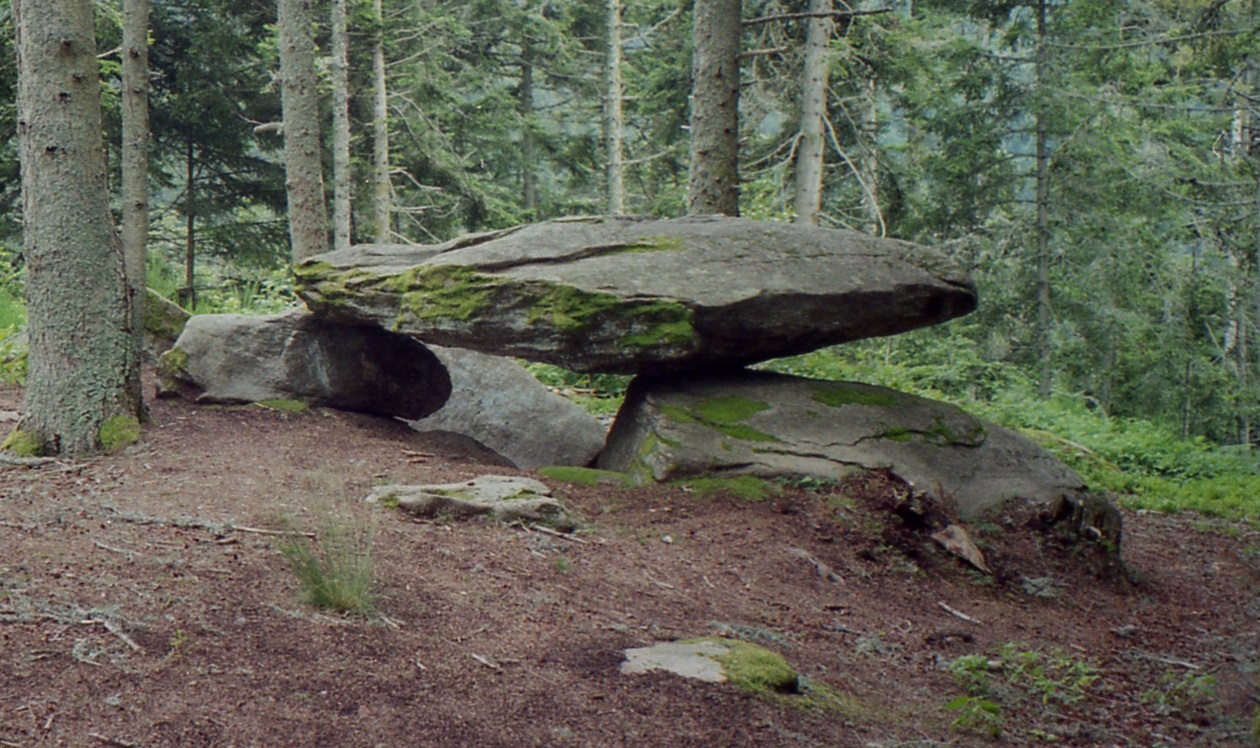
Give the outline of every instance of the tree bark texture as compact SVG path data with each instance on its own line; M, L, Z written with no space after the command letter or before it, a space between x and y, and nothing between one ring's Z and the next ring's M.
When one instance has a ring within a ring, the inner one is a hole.
M1036 250L1037 347L1039 359L1038 394L1045 400L1051 395L1053 377L1051 339L1051 298L1050 289L1049 170L1048 125L1044 98L1047 94L1046 78L1047 72L1047 0L1038 0L1037 9L1038 41L1035 68L1037 94L1041 99L1037 104L1035 116L1036 143L1035 147L1036 193L1036 216L1035 220Z
M322 174L315 44L312 35L314 19L313 0L278 0L278 30L284 135L284 153L292 254L294 262L328 251L328 228Z
M802 74L800 144L797 151L795 203L796 221L818 226L822 194L824 159L824 125L829 77L829 44L834 24L833 19L824 15L832 10L832 0L811 0L809 13L816 14L809 19Z
M688 192L688 213L693 214L712 214L739 215L738 112L740 81L739 61L741 18L741 0L695 0L691 129L691 153Z
M521 155L523 206L530 221L538 219L537 181L535 169L537 168L537 141L534 129L534 54L527 41L523 46L521 54L521 69L518 90L518 102L521 125L521 139L520 143Z
M122 217L121 232L126 262L126 274L131 295L133 326L138 345L143 346L143 318L146 289L146 267L148 224L148 145L150 137L148 97L148 42L149 0L123 0L122 77L123 85L122 108L122 142L121 165Z
M622 103L623 93L621 63L621 40L620 27L622 16L622 0L607 0L606 13L606 44L605 76L606 86L604 110L605 145L606 149L607 209L609 214L617 215L625 213L623 138L624 119Z
M382 0L373 0L373 16L378 25L373 41L374 114L373 121L373 199L375 239L379 244L389 241L392 194L390 181L389 164L388 97L383 32L384 17Z
M349 47L347 0L333 0L331 30L333 52L331 70L333 106L333 249L343 249L350 246L352 227L352 187L350 149L351 132L349 109L348 52Z
M143 410L140 382L139 351L133 331L123 249L110 212L102 134L100 95L91 0L14 0L12 6L16 29L19 77L17 129L20 143L29 340L28 381L25 397L25 414L8 440L8 446L26 452L80 456L100 450L102 428L121 418L137 425Z

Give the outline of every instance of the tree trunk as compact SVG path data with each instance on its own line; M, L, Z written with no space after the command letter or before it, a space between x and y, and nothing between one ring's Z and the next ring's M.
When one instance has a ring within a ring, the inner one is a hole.
M195 312L196 302L195 270L196 224L196 182L195 143L190 138L186 143L186 174L186 186L184 206L186 235L185 240L185 285L180 295L179 303L191 312Z
M533 83L534 67L532 51L527 41L523 43L520 80L518 88L518 103L522 129L520 145L523 207L531 220L536 220L538 213L536 182L537 145L533 128L534 110L534 88Z
M147 286L146 282L148 219L148 145L150 136L148 101L148 41L149 11L148 0L123 0L122 76L122 132L121 167L122 215L121 234L126 262L126 274L131 297L133 330L137 337L137 346L143 348L143 317Z
M316 75L316 50L312 34L314 21L313 0L278 0L278 30L284 135L284 154L292 254L294 262L328 251L328 232L321 162L318 95Z
M879 202L879 167L880 161L878 99L878 82L873 69L866 84L867 99L863 104L860 124L864 137L860 160L860 167L863 192L863 201L866 217L864 228L865 232L877 236L886 236L887 229Z
M688 191L688 213L693 214L713 214L739 216L738 128L738 111L740 80L739 66L741 7L740 0L695 0L691 133L691 157Z
M829 44L834 24L832 17L821 15L832 11L832 0L811 0L809 12L816 15L809 19L802 72L800 144L797 150L795 204L796 222L818 225L822 194L824 163L824 126L829 78Z
M1050 397L1052 389L1053 370L1051 362L1051 303L1049 269L1049 173L1048 126L1045 101L1047 66L1047 0L1038 0L1037 13L1036 92L1038 97L1035 116L1036 143L1035 147L1036 213L1035 221L1036 251L1037 347L1039 363L1038 392L1043 399Z
M20 144L29 340L28 378L23 417L2 446L24 455L59 454L74 457L120 446L136 437L143 412L139 350L133 328L124 254L110 213L103 140L92 3L88 0L13 0L19 76L17 129Z
M331 28L333 54L331 68L333 104L333 249L343 249L350 246L352 227L352 185L350 151L351 130L350 126L349 109L347 0L333 0Z
M378 23L373 42L374 113L373 124L373 199L375 240L381 243L388 242L390 235L391 193L389 166L388 98L383 32L384 17L382 0L373 0L374 19Z
M624 119L622 105L621 41L620 28L622 13L622 0L607 0L606 16L607 34L607 49L605 67L606 92L604 106L605 143L606 147L607 209L610 214L619 215L625 212L623 137Z

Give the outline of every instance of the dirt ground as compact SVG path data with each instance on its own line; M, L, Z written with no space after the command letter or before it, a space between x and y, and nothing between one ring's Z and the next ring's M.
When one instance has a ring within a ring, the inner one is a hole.
M0 468L0 746L898 746L1249 746L1260 661L1260 534L1255 527L1184 515L1125 514L1123 557L1129 581L1100 581L1061 541L1000 522L971 528L995 573L976 571L888 512L901 488L878 476L840 486L787 487L761 502L670 487L633 489L548 483L586 521L570 539L533 527L422 521L361 502L372 484L454 481L487 473L520 474L459 440L418 434L388 420L326 410L294 415L259 407L205 408L157 400L141 442L119 454L74 464ZM284 530L319 531L329 520L372 530L378 615L366 619L312 611L280 550ZM709 634L751 641L781 653L802 676L798 695L758 694L663 674L620 675L624 649ZM0 419L21 409L21 391L0 388Z

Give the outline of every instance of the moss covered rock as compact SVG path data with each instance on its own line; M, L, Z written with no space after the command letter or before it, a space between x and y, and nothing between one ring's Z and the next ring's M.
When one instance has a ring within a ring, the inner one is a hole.
M346 325L319 319L308 312L297 311L262 317L229 314L193 316L174 346L158 359L159 396L180 396L200 402L235 403L297 401L386 416L423 419L443 406L451 394L450 375L434 353L412 338L375 327Z
M854 469L888 469L917 491L952 504L962 518L976 518L1015 499L1039 506L1058 507L1062 496L1076 496L1086 487L1081 477L1040 446L1014 432L984 422L954 406L871 385L813 380L766 372L745 370L727 373L634 379L596 467L628 474L642 481L702 481L719 491L723 481L739 475L835 480Z
M553 221L459 239L436 246L364 245L312 258L296 268L298 292L312 310L331 319L378 325L437 344L552 363L572 370L623 373L665 373L736 366L872 336L888 335L941 322L972 311L977 300L971 280L938 251L908 243L833 229L723 217L695 217L662 220L627 217L598 217Z
M744 691L755 694L764 693L787 694L797 693L799 689L799 675L782 656L764 647L748 642L718 637L705 637L676 642L667 642L648 647L625 650L626 658L620 669L623 674L637 674L660 670L703 681L715 683L729 682Z

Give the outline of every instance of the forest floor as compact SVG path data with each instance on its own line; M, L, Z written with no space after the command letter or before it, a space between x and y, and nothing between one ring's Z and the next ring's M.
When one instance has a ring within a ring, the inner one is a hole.
M811 746L1250 746L1260 660L1260 534L1256 527L1197 516L1124 513L1123 580L1098 579L1070 546L1037 532L997 523L970 528L995 573L983 574L940 549L888 511L901 488L877 477L841 486L788 487L760 502L666 486L635 489L550 482L556 495L585 518L581 531L567 538L530 526L421 521L361 501L374 484L453 482L488 473L521 474L460 439L417 434L390 420L326 410L290 414L260 407L210 408L157 400L141 441L118 454L80 462L0 469L0 746ZM802 675L799 695L754 694L662 673L620 675L624 649L712 634L751 641L781 653ZM377 614L366 618L318 612L306 606L282 550L286 531L320 531L331 525L372 530ZM21 390L0 388L0 421L11 421L21 406Z

